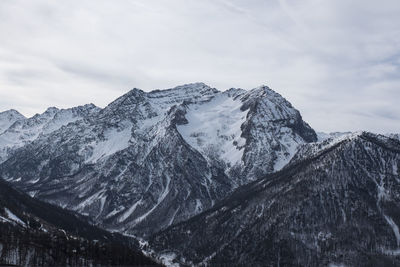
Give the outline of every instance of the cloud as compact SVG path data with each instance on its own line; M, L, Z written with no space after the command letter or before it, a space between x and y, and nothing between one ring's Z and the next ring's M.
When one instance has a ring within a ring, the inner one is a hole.
M359 130L364 129L379 132L400 132L398 99L400 95L400 32L398 28L400 8L398 1L385 0L381 1L309 0L300 1L288 0L167 0L146 1L142 0L75 0L59 2L48 0L2 0L0 4L0 33L3 37L0 46L0 109L16 108L26 115L44 111L47 106L67 107L92 102L102 107L134 86L147 90L171 87L190 82L201 81L223 90L232 87L252 88L262 84L268 85L283 95L301 111L304 117L316 130L331 131Z

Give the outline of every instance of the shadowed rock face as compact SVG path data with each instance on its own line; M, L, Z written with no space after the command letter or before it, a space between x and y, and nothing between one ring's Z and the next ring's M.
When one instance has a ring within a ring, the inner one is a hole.
M6 150L4 162L0 164L0 174L20 189L35 197L91 217L100 225L108 229L145 236L187 219L205 210L240 186L281 168L290 160L299 145L316 140L316 134L301 118L300 113L278 94L265 86L248 91L237 89L221 92L202 83L196 83L165 90L145 92L135 88L101 110L94 108L80 117L55 124L60 127L50 127L48 121L54 121L59 111L55 109L49 109L45 115L23 121L24 128L31 138L16 148ZM213 122L216 127L208 127Z
M331 264L344 264L348 266L398 266L400 262L397 256L400 252L398 226L400 222L400 141L368 133L360 133L348 136L337 141L332 141L317 149L303 149L301 157L296 158L284 169L240 188L209 210L187 221L171 227L153 236L149 244L160 253L176 253L178 261L189 263L208 262L212 264L242 264L256 266L325 266Z

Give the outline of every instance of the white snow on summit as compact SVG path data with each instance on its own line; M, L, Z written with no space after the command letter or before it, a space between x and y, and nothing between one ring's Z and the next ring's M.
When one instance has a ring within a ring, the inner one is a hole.
M16 111L14 111L19 119L17 120L2 133L0 129L0 162L5 160L9 152L37 139L42 135L49 134L60 129L63 126L81 119L88 114L96 112L99 108L93 105L89 104L88 105L65 109L59 109L54 107L48 108L43 114L37 114L30 118L26 118L24 117ZM1 120L1 113L0 114L0 122Z
M243 147L245 143L245 139L241 137L241 126L246 119L248 110L244 112L240 110L242 103L239 99L235 100L226 94L219 94L210 101L201 105L190 105L187 112L186 117L189 123L185 125L178 126L178 130L185 140L193 147L209 158L219 158L233 166L241 160L244 151Z
M13 124L16 122L16 121L25 119L25 117L17 111L15 110L6 110L8 111L0 112L0 134L6 130Z

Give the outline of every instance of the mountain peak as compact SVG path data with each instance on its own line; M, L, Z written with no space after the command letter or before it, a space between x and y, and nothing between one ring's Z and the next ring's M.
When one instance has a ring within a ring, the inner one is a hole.
M52 106L53 107L48 107L45 112L52 112L60 110L56 107Z
M267 97L271 99L274 98L279 99L283 99L288 103L289 103L283 96L275 91L269 87L265 85L261 85L261 86L255 88L249 91L249 93L255 97Z
M229 95L227 96L229 96L234 98L247 92L246 90L239 88L231 88L227 90L222 93Z
M47 108L43 114L53 115L57 113L59 110L60 112L60 109L56 107L52 106L54 107L51 107Z
M11 109L9 110L5 110L7 111L0 112L0 120L16 121L17 120L25 119L25 116L24 116L16 110L15 109Z
M24 117L21 113L14 109L10 109L2 112L0 112L0 116L8 115L12 115L17 116Z
M130 90L125 94L122 96L129 97L127 96L132 96L143 95L145 92L144 91L140 89L135 87L136 88L133 88Z
M91 103L83 105L84 108L90 109L94 108L98 108L95 104Z
M195 88L197 89L202 88L206 88L211 89L211 87L206 84L202 82L193 82L195 83L190 83L177 86L172 89L176 89L191 88Z
M190 83L177 86L172 88L166 89L157 89L150 92L150 94L164 93L166 94L175 93L175 94L179 92L183 94L187 94L200 93L200 94L215 93L219 92L218 90L209 86L204 83L200 82L195 82L197 83Z
M72 112L83 113L91 113L102 110L102 109L91 103L89 104L87 104L74 107L70 109L65 109L68 110L72 110Z
M25 119L25 117L20 113L14 109L10 109L3 112L0 112L0 133L4 132L7 129L16 121Z
M142 90L138 88L133 88L126 93L119 97L108 105L109 106L116 106L126 104L128 104L132 102L136 102L142 100L146 93Z

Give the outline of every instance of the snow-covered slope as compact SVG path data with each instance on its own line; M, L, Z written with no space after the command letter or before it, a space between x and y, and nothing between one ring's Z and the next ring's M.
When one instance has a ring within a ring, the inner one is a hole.
M21 120L25 119L25 117L17 111L12 109L2 112L0 112L0 134L4 132L7 129L14 123L19 120Z
M242 136L241 126L246 120L248 110L244 111L241 110L242 102L240 99L231 97L226 93L220 93L210 101L204 104L188 105L186 116L188 123L183 125L178 126L178 130L185 140L193 147L202 153L209 161L221 160L229 166L233 166L241 163L244 150L244 146L246 141Z
M301 118L300 113L281 96L265 86L248 91L237 89L221 92L202 83L195 83L164 90L145 92L139 89L133 89L101 110L89 114L82 119L70 121L62 127L50 127L48 122L40 124L42 131L20 148L7 155L7 160L0 165L0 174L6 179L33 196L93 217L101 225L109 229L142 235L146 235L187 219L210 207L217 201L239 186L280 168L291 159L298 144L316 141L316 134Z
M5 161L11 152L37 139L41 135L45 135L53 132L70 123L84 118L101 110L92 104L89 104L84 106L80 106L68 109L58 109L54 107L48 108L43 114L37 114L30 118L21 118L17 120L12 124L3 132L0 135L0 162Z

